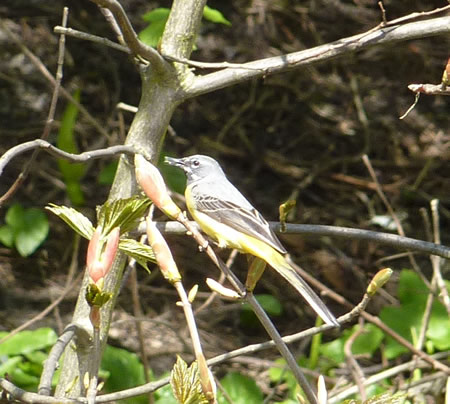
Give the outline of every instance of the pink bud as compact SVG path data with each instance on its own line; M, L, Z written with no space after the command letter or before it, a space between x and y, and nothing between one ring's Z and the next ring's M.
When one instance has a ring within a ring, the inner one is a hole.
M179 272L170 250L165 240L157 228L155 223L149 218L147 218L147 231L148 241L155 255L156 260L159 266L164 277L172 283L181 280L181 276Z
M88 245L86 262L88 268L92 266L93 265L96 258L98 248L102 229L99 227L97 227L92 236L90 241Z
M135 154L135 169L137 181L149 199L152 200L155 205L170 217L176 217L181 211L172 200L169 195L163 179L158 169L141 155Z
M105 277L111 268L118 249L120 234L120 228L118 227L114 228L108 235L105 244L105 240L100 238L102 229L99 226L95 231L88 246L87 259L87 266L90 278L95 284L101 279Z

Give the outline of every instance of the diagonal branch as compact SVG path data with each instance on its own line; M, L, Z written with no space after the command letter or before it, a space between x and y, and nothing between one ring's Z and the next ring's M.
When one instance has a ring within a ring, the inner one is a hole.
M389 44L409 40L450 33L450 16L446 16L402 25L389 26L371 30L361 34L337 40L337 41L305 50L288 54L255 61L244 64L242 69L229 68L202 76L198 76L184 89L186 98L190 98L248 80L291 70L356 52L376 45Z
M166 62L156 50L151 47L146 45L138 39L137 35L132 26L125 12L120 3L116 0L90 0L99 6L108 9L114 16L122 32L124 41L128 46L133 54L136 56L140 56L150 62L155 69L162 71L166 70Z

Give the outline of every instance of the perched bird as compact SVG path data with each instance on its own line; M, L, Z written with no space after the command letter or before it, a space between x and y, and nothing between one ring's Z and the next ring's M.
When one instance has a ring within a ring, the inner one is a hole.
M262 216L227 178L218 162L209 156L201 155L195 155L179 159L166 157L165 162L170 165L182 168L187 177L187 186L185 191L186 203L189 211L204 232L218 242L219 247L233 248L260 258L273 268L290 283L291 283L321 318L329 325L339 326L334 316L318 296L290 265L286 257L287 252L269 226L268 222Z

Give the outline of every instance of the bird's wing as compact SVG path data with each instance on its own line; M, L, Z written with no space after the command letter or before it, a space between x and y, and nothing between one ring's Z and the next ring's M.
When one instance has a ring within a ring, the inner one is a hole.
M227 200L208 195L195 195L195 208L199 211L224 224L234 229L265 242L270 245L278 251L283 254L287 252L273 232L270 228L268 223L258 211L249 204L247 200L245 206L241 206Z

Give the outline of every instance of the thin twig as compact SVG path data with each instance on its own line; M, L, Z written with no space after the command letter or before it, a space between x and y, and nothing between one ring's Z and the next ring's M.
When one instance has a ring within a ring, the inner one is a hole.
M435 278L437 286L439 290L441 298L449 316L450 316L450 299L448 291L444 280L442 275L441 268L441 260L439 256L432 256L431 259L433 271L433 278ZM432 217L433 227L434 241L437 245L441 243L440 231L439 220L439 209L438 211L439 202L436 198L430 202Z
M36 67L50 84L54 87L56 86L56 80L39 58L24 45L20 38L9 29L4 21L0 20L0 25L9 38L13 41L30 60ZM66 99L75 105L80 112L93 127L104 137L109 138L109 134L104 128L88 111L84 106L74 99L72 95L62 86L61 86L59 91Z
M48 137L53 124L61 83L63 76L63 69L65 49L65 35L61 34L59 39L58 52L56 77L49 110L46 122L40 139L46 140ZM0 207L7 200L13 196L20 186L26 179L30 170L36 159L39 152L39 150L35 150L30 159L26 162L24 167L19 175L11 186L0 199ZM68 8L64 6L62 20L62 26L66 28L68 17Z
M344 351L347 361L347 362L356 385L358 386L359 393L362 401L365 401L367 398L367 394L364 385L365 376L361 369L352 352L352 346L354 342L358 337L364 333L363 323L360 321L359 327L347 340L344 345Z
M62 34L78 39L93 42L98 44L104 46L110 47L119 51L124 52L130 54L131 52L129 48L125 46L110 40L106 38L94 35L80 31L70 28L66 28L61 26L55 26L53 30L58 34Z
M375 242L384 245L388 245L394 248L418 251L427 254L437 255L450 260L450 247L412 238L399 236L394 234L345 227L321 225L287 224L285 234L300 234L319 237L326 236L342 238L354 240L362 240ZM185 234L187 229L179 223L172 221L166 222L157 222L157 227L162 233ZM276 232L280 231L280 222L269 222L270 228ZM137 230L140 234L146 232L145 224L140 224ZM191 222L192 226L198 227L195 222Z
M274 341L277 348L286 361L299 384L312 404L317 403L316 394L298 365L292 353L282 339L278 331L260 305L252 293L246 293L244 286L239 280L221 260L215 253L205 238L200 233L196 227L192 226L185 216L180 214L176 220L183 224L193 237L205 251L209 257L218 268L226 274L228 280L234 288L252 308L258 318L268 334Z
M449 96L450 94L450 88L443 89L441 84L436 85L434 84L410 84L409 86L408 84L408 89L417 94L422 93L422 94L431 95L444 95Z
M135 319L135 325L138 337L141 361L143 365L144 375L144 379L146 383L150 383L150 368L148 360L147 355L146 345L142 326L142 322L137 319L142 317L143 319L144 315L141 305L139 295L139 286L137 278L136 263L135 259L131 259L128 265L128 269L130 273L130 286L132 297L133 308L133 312ZM154 398L153 394L149 393L148 398L148 403L151 404L154 402ZM140 242L145 242L146 237L144 234L141 238Z
M45 359L43 370L41 375L40 382L38 389L39 395L49 396L51 392L52 388L52 382L53 376L57 366L57 364L67 346L74 337L78 327L74 324L69 324L64 330L56 342L53 346L46 360Z
M383 380L391 378L396 375L402 372L410 371L412 365L416 362L412 359L411 361L401 364L397 366L391 367L377 374L371 376L364 380L364 385L369 386L378 383ZM331 393L329 397L329 404L339 403L343 400L349 396L358 392L358 386L352 386L344 389L343 391ZM441 360L446 358L450 353L449 351L445 352L441 352L432 356L432 359L437 360ZM429 364L421 360L417 365L420 368L428 368Z
M9 394L16 399L22 402L33 404L84 404L87 402L83 399L71 399L59 397L60 398L42 395L35 393L28 392L14 385L14 384L3 378L0 378L0 387Z
M100 158L113 157L119 154L135 155L136 151L131 145L121 145L113 146L103 149L88 151L78 154L74 154L61 150L44 140L40 139L36 139L36 140L25 142L11 148L0 157L0 175L2 175L5 166L15 157L30 150L38 149L42 149L59 158L65 159L71 162L86 162L91 160Z
M363 155L362 159L372 179L376 185L376 191L379 197L382 201L386 208L389 214L395 222L397 231L401 237L405 237L405 233L402 225L400 220L392 207L385 194L378 180L377 176L369 159L368 155ZM432 287L429 282L423 274L418 265L413 255L414 254L409 253L408 256L410 262L416 273L418 274L429 289Z

